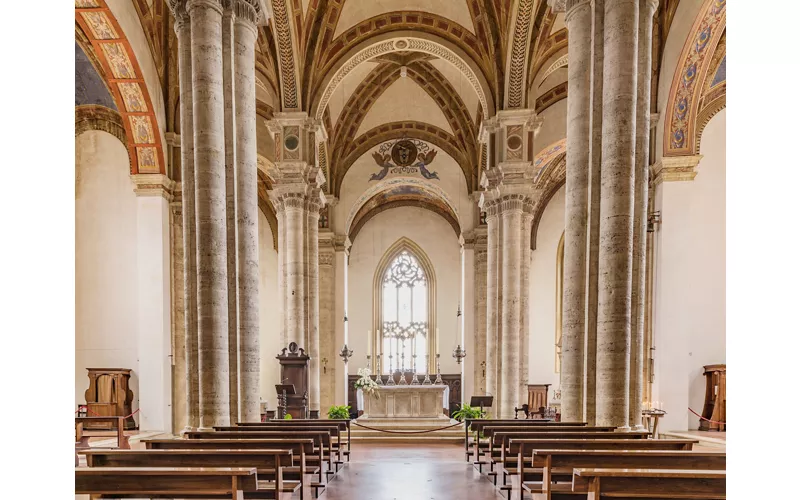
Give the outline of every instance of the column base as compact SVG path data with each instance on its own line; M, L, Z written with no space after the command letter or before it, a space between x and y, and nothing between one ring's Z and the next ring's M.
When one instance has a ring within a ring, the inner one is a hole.
M188 432L192 432L197 430L197 429L191 426L186 426L181 432L180 430L180 435L183 435Z
M645 428L642 424L638 424L631 428L632 431L646 431L649 429Z
M622 426L615 429L614 428L614 432L629 432L632 430L630 426Z
M197 430L199 432L213 432L215 428L211 427L198 427Z

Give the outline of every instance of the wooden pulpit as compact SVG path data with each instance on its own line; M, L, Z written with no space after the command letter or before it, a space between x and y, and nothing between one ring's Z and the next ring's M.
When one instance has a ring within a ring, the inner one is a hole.
M308 395L310 378L309 367L309 362L310 358L305 352L303 348L299 348L295 342L291 342L287 348L283 348L280 354L276 356L281 366L281 384L293 385L296 393L292 395L287 394L285 404L285 412L294 418L305 419L309 418L309 410Z
M712 431L725 431L726 413L726 364L704 365L704 374L706 378L706 385L705 400L702 415L704 419L700 419L699 430Z

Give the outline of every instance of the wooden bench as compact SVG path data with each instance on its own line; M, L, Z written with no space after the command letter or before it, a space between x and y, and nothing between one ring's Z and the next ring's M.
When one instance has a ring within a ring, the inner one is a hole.
M88 494L94 498L225 498L235 500L243 500L245 491L258 491L256 468L204 468L182 467L155 468L151 467L114 467L112 468L75 468L75 494Z
M684 499L711 500L726 498L726 472L722 470L691 470L637 469L587 468L575 468L573 475L573 491L587 492L587 497L598 500L604 498L628 498L662 500L673 499Z
M470 450L470 432L475 433L475 448L477 452L480 448L480 434L484 426L489 425L517 426L546 427L583 427L587 426L587 422L554 422L543 420L528 420L506 419L464 419L465 435L465 448L466 460L469 461L474 452ZM480 460L480 456L476 455L476 460Z
M324 422L316 419L314 425L304 424L296 425L287 425L288 423L275 424L268 422L262 423L257 426L218 426L214 427L214 431L233 432L290 431L317 430L328 430L335 439L332 443L332 451L336 452L337 456L335 463L337 470L339 466L343 465L342 456L342 434L346 431L347 427L335 421L330 421Z
M348 419L294 419L292 420L269 420L265 422L237 422L236 426L245 427L258 427L267 424L274 425L313 425L317 423L337 423L342 431L346 431L347 435L346 446L348 448L341 453L346 456L348 462L350 461L351 441L351 421Z
M311 438L270 438L245 440L231 439L151 439L143 441L147 449L192 450L206 449L219 450L235 449L240 450L254 450L278 448L291 450L297 470L288 467L286 477L290 479L302 479L305 474L317 476L318 481L309 482L314 497L319 496L319 492L325 488L324 475L322 466L324 462L321 448L315 446L315 440Z
M335 466L332 451L332 437L329 429L323 429L307 428L304 430L287 430L289 429L270 431L191 431L184 433L184 437L188 439L239 439L243 440L273 438L288 438L293 437L306 438L310 437L315 439L315 443L322 451L323 460L327 460L328 464L328 469L323 472L328 475L334 475L338 469Z
M79 443L79 448L84 449L89 447L89 440L90 436L86 436L83 431L87 424L96 423L110 422L115 425L117 441L117 447L121 449L130 449L128 438L124 433L124 427L125 417L75 417L76 433L76 439L78 435L77 427L80 423L81 427L80 437L77 442Z
M248 468L255 467L258 475L258 498L287 498L300 488L302 497L302 481L286 481L284 469L292 466L292 451L283 449L235 450L170 450L166 449L154 450L110 450L85 450L81 452L86 456L88 467L242 467ZM255 497L246 493L244 497Z
M586 498L586 492L572 492L572 473L575 468L632 468L708 470L726 470L726 455L724 451L714 452L655 450L607 450L534 450L533 463L542 462L542 483L523 483L518 498L523 499L523 492L528 491L532 494L543 494L546 500L557 500L561 498L576 500ZM567 483L554 483L554 477L563 477L568 476Z

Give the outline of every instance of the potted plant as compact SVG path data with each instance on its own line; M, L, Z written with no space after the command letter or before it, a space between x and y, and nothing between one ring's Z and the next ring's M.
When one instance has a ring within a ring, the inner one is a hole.
M287 413L288 414L284 415L283 419L286 420L290 420L292 419L292 415Z
M348 405L335 405L330 407L327 413L329 419L348 419L351 417L349 412L351 407Z
M453 414L453 418L462 423L465 419L482 419L486 418L486 411L482 411L479 407L472 407L468 404L459 405L459 409L457 409Z
M370 370L367 368L360 368L358 371L359 379L355 382L354 387L358 390L360 388L365 395L371 395L379 398L379 387L375 381L370 376Z

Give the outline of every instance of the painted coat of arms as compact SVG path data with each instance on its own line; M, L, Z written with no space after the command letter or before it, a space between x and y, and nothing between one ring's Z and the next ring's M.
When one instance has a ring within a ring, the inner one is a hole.
M422 141L414 139L400 139L402 140L382 144L377 151L372 154L373 159L382 169L371 175L370 181L378 181L384 179L389 173L393 174L404 175L420 173L426 179L439 179L438 173L429 171L427 167L434 159L438 152Z

